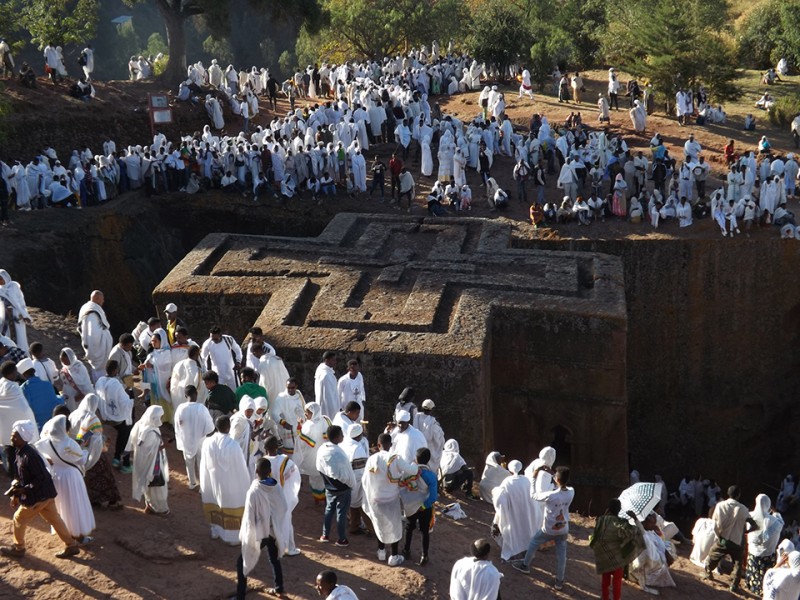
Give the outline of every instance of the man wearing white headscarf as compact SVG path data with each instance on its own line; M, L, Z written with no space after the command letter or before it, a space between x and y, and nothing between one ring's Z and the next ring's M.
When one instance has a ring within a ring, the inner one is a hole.
M267 594L280 596L284 593L282 569L280 561L285 543L281 537L281 529L282 517L285 512L285 502L278 483L273 476L271 462L265 458L259 458L256 468L257 479L252 482L246 494L246 500L239 533L242 552L237 562L237 600L244 600L247 590L247 581L246 576L252 572L258 561L263 547L267 549L275 583L275 587L266 590Z
M404 479L416 476L418 471L417 466L390 452L392 440L390 434L382 433L378 439L379 451L367 459L362 482L365 503L364 508L373 525L378 542L378 560L383 561L387 560L386 544L390 544L391 550L388 560L389 567L399 566L404 560L398 549L399 543L403 535L402 508L400 498L400 485Z
M50 524L65 545L65 549L55 555L59 558L65 558L79 554L80 550L77 543L70 534L56 507L55 500L57 493L51 476L46 467L44 459L30 444L38 439L37 429L32 419L12 421L10 437L15 451L15 466L16 476L11 489L11 505L15 510L12 525L14 541L13 546L0 548L0 554L7 557L20 558L26 554L25 533L29 522L39 514Z
M369 453L366 439L363 435L363 426L355 422L344 429L344 439L340 446L347 456L355 476L355 485L351 491L350 514L350 523L349 534L361 535L367 532L362 525L363 506L364 505L362 479Z
M255 402L249 395L245 395L240 399L238 410L231 417L231 424L230 437L240 446L246 463L249 468L251 455L253 424L254 416L256 408Z
M210 525L212 539L221 539L226 543L234 546L239 544L239 535L247 491L250 485L251 477L241 447L230 437L231 419L225 415L216 419L217 432L204 440L201 451L200 468L200 486L204 512L207 521Z
M553 466L556 458L556 452L554 448L548 446L542 449L539 454L539 458L533 461L525 470L525 474L531 481L531 497L555 489ZM544 516L542 506L538 503L534 503L534 530L537 531L541 528Z
M436 405L431 399L427 399L422 402L422 412L417 414L414 419L414 427L422 433L426 441L426 447L431 451L431 457L428 464L429 468L435 473L438 473L445 442L445 437L441 426L436 418L431 414Z
M16 366L12 361L6 361L0 367L0 373L2 377L0 381L0 443L3 447L9 463L13 460L13 448L7 445L12 433L12 424L18 421L30 421L34 424L35 434L38 439L38 430L35 425L35 416L20 387L16 381L18 377Z
M494 600L498 598L500 585L503 576L488 558L491 551L491 543L486 539L477 539L471 545L471 555L460 559L453 566L450 579L450 600Z
M502 536L501 551L501 559L507 561L526 549L535 531L533 524L533 503L530 492L530 481L522 474L523 466L519 460L514 460L509 463L509 469L512 477L505 478L493 492L493 503L496 512L492 526L493 530Z
M6 309L5 313L6 319L6 323L0 323L0 333L4 333L3 329L7 326L10 333L12 322L14 330L14 338L17 346L26 352L29 346L27 337L26 324L31 324L31 318L27 310L25 299L19 284L13 280L6 270L0 269L0 301L5 305Z
M174 417L174 424L177 447L183 454L189 482L189 489L195 489L199 485L197 479L197 464L201 446L205 438L214 431L214 423L208 410L203 403L198 402L198 392L196 386L190 385L185 388L185 395L188 401L179 405Z
M763 596L764 600L796 600L800 594L800 552L796 551L792 551L779 561L775 568L769 569L765 575L763 583Z
M106 363L113 346L113 342L108 321L103 308L104 300L104 295L102 291L96 290L91 293L90 300L81 307L78 318L78 324L81 334L81 341L87 360L92 368L92 381L96 382L104 373Z
M402 409L397 411L395 417L397 424L387 427L387 432L392 436L392 453L401 456L406 462L411 463L416 459L416 452L419 448L426 447L427 441L422 433L417 429L411 425L411 414L407 411Z
M444 484L444 490L451 494L457 487L461 487L468 499L479 499L472 492L472 488L474 476L471 469L467 466L466 462L460 454L459 443L454 439L450 439L445 443L439 470Z
M160 431L161 421L163 410L160 406L150 406L132 429L126 450L133 453L132 498L138 501L144 496L145 502L145 513L150 514L165 515L169 513L167 498L168 493L167 484L169 480L169 469Z
M485 465L479 485L479 490L480 498L486 502L493 503L493 493L504 479L508 478L511 474L509 470L500 464L502 456L499 452L493 450L487 457L485 461Z

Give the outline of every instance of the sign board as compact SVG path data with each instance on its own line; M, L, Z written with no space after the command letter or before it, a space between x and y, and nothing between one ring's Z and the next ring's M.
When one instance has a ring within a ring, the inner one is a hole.
M148 94L148 111L150 119L151 129L151 133L155 136L155 126L158 125L173 123L172 109L170 108L168 96L163 94Z

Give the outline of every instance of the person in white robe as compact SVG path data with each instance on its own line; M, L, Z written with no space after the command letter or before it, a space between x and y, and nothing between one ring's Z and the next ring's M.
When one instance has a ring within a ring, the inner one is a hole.
M160 430L161 420L164 410L159 406L150 406L144 413L140 420L136 423L131 431L126 450L133 453L132 498L138 501L144 496L145 504L145 514L164 515L169 514L168 497L169 468Z
M305 405L305 420L302 425L299 438L297 444L302 446L300 468L302 474L308 476L310 489L316 504L323 502L325 498L324 481L316 467L316 459L318 450L327 439L327 429L331 424L330 418L322 414L319 402L310 402Z
M390 434L392 439L391 453L401 456L406 462L411 463L416 459L416 454L417 450L427 446L427 441L424 435L418 429L411 425L412 418L409 411L400 409L395 414L396 425L387 426L386 432Z
M763 584L763 600L796 600L800 594L800 552L796 551L792 551L774 568L768 570L764 577Z
M663 537L658 530L656 523L656 514L652 513L643 521L645 548L639 556L633 560L630 566L631 577L639 583L644 591L658 596L658 592L652 588L667 587L675 587L675 583L669 571L669 563L676 557L672 544Z
M254 569L260 556L262 548L267 548L276 586L265 590L268 595L280 595L284 594L283 577L280 559L284 552L284 545L282 525L286 511L285 501L277 481L272 474L273 467L268 459L261 458L257 465L257 477L250 485L246 493L245 505L238 534L241 547L241 554L237 562L237 598L244 598L247 591L247 577Z
M18 347L27 352L29 346L27 337L26 324L31 324L31 318L28 312L24 296L19 283L13 280L6 270L0 269L0 300L5 306L5 322L0 322L0 334L10 332L13 325L15 343Z
M358 360L352 359L347 362L348 372L338 379L337 388L341 410L351 401L358 403L361 409L360 419L365 420L364 405L366 401L366 395L363 375L360 371Z
M301 553L296 545L292 520L292 513L299 502L299 492L301 485L301 476L299 466L285 454L278 454L278 438L271 436L265 441L265 457L271 462L273 477L277 480L284 498L286 509L278 528L282 531L281 540L283 544L283 549L288 556L295 556Z
M499 452L493 451L487 456L482 476L479 485L479 493L482 500L493 504L493 493L504 480L511 476L511 472L500 464L502 456Z
M378 561L387 560L386 544L390 546L388 564L393 567L402 564L403 558L398 549L399 543L403 536L402 508L400 497L400 486L404 479L416 476L418 472L417 466L398 455L390 451L392 440L390 435L384 433L378 438L379 451L370 456L366 463L362 481L364 496L364 509L372 522L378 542Z
M149 383L151 405L158 405L164 409L163 422L168 423L173 423L174 406L169 386L173 368L172 356L166 331L162 328L158 328L153 333L151 340L152 351L148 355L144 364L146 370L142 378Z
M338 584L338 579L336 573L331 570L326 570L319 573L316 578L316 587L318 595L326 600L358 600L357 596L353 590L347 586Z
M523 94L527 95L530 99L534 99L531 82L531 75L529 69L523 69L521 76L521 81L519 91L519 98L522 98Z
M240 446L230 437L231 419L221 415L215 422L217 432L204 440L201 448L200 469L200 487L205 517L210 526L212 539L220 539L228 545L239 545L239 532L244 509L246 495L252 479Z
M199 347L191 344L188 349L188 357L175 361L175 347L172 348L172 352L174 365L169 380L170 386L170 396L173 408L175 412L187 399L185 392L187 386L191 385L195 387L198 396L197 400L200 404L204 404L208 393L202 379L204 372L202 365L199 359L200 353Z
M643 134L646 127L646 121L647 115L646 110L639 100L634 100L634 106L629 111L631 120L634 130L638 133Z
M431 149L432 138L432 134L429 132L422 136L420 140L421 152L421 175L428 177L432 176L433 166L433 161Z
M344 439L340 446L350 461L356 480L355 486L351 489L350 514L350 523L349 534L360 535L366 532L364 521L366 514L363 509L364 502L362 480L364 471L369 454L369 450L362 425L355 423L344 429Z
M762 592L762 583L766 571L775 564L775 555L784 525L784 520L779 513L773 514L771 510L771 500L766 494L759 494L755 500L755 507L750 513L750 517L757 527L747 533L747 560L744 578L746 587L752 593L759 596Z
M113 342L108 321L103 308L104 300L103 292L96 290L91 293L90 300L81 307L78 317L78 326L80 330L82 346L86 354L86 359L92 367L92 381L95 381L104 374L106 362L113 346Z
M327 351L323 354L322 361L318 366L315 372L314 381L315 400L319 405L323 415L331 419L340 409L340 403L338 394L337 381L335 374L334 368L336 364L336 354L332 351Z
M690 556L690 561L697 566L704 569L707 558L716 539L716 535L714 531L714 523L713 519L707 518L698 518L695 523L692 532L693 547Z
M57 510L73 538L81 544L86 544L93 540L89 537L96 527L95 519L83 477L85 472L88 455L68 434L67 416L59 415L49 420L43 427L40 439L33 445L47 462L57 493L55 500Z
M16 366L6 365L0 379L0 437L0 452L9 445L12 432L12 425L18 421L30 421L38 439L38 431L35 425L36 421L33 412L16 380L18 376Z
M199 401L198 390L192 383L185 387L184 393L188 401L179 405L174 416L174 424L177 449L183 453L190 490L196 489L199 485L197 475L198 459L204 439L214 431L215 427L210 413L204 404Z
M351 158L351 164L354 182L355 186L358 191L363 193L367 191L366 176L366 161L359 148L357 149Z
M532 482L531 489L532 496L556 489L553 473L553 467L556 457L556 452L554 448L548 446L542 449L539 454L539 458L533 461L526 469L525 474ZM537 501L534 505L534 531L538 531L542 526L544 519L543 505Z
M493 505L496 510L492 528L501 538L501 557L502 561L508 561L514 556L526 550L536 530L533 527L534 512L530 489L530 480L522 474L523 466L520 461L514 460L509 463L509 469L511 476L503 480L493 493Z
M422 433L426 441L426 446L429 450L431 454L428 464L429 468L435 473L438 473L442 454L446 439L442 428L438 421L432 412L435 407L435 403L430 399L426 399L421 404L422 411L417 413L414 418L414 427Z
M249 395L243 395L239 402L238 410L230 417L231 425L230 432L230 436L240 447L246 462L249 468L252 452L253 424L256 407L255 402Z
M288 378L283 392L279 394L270 402L269 409L271 418L276 424L283 452L293 458L294 462L300 466L302 460L301 452L303 444L300 443L300 434L305 418L306 405L302 394L297 388L297 380L293 378Z
M278 395L285 390L286 383L289 378L289 374L283 359L278 356L274 353L266 353L258 359L257 371L259 375L259 383L267 390L267 398L270 404L274 402Z
M491 548L489 540L481 538L474 541L471 545L471 555L460 559L453 565L450 578L450 600L493 600L499 597L500 586L503 575L492 563L489 559Z
M333 425L328 428L328 440L319 448L316 458L316 469L323 478L325 487L326 505L324 516L321 541L328 541L331 535L333 523L335 518L338 537L337 545L347 544L347 533L346 528L352 490L355 486L355 476L349 458L339 445L344 439L344 434L339 426Z
M206 96L205 105L206 111L213 124L215 129L220 130L224 128L225 124L220 103L217 99L208 95Z
M203 364L210 364L211 369L219 375L219 383L226 385L235 391L237 387L238 369L243 357L241 348L232 336L222 333L220 327L213 327L208 339L202 344L200 357Z
M71 348L66 347L61 350L60 359L62 366L59 372L59 376L62 386L62 393L65 399L65 404L70 410L74 410L85 395L94 392L94 386L88 371L84 364L79 360Z

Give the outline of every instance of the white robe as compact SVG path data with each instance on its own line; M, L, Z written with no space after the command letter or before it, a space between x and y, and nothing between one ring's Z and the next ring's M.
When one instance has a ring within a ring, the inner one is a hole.
M59 438L42 437L34 446L46 460L57 494L55 501L56 507L70 534L76 538L87 536L96 528L95 519L83 477L86 461L88 456L75 441L67 436L65 429ZM43 432L48 428L48 424L56 419L53 419L44 425Z
M361 408L360 419L365 420L364 405L366 401L366 397L363 374L359 371L355 378L351 378L349 372L338 379L337 388L340 404L340 408L343 410L349 402L354 401L358 403Z
M502 542L501 559L507 561L512 557L527 549L529 543L535 532L533 523L534 517L533 501L530 495L530 481L523 475L515 475L505 479L493 492L493 503L496 513L494 522L498 527L502 536Z
M12 308L12 315L6 310L5 317L7 321L13 319L7 323L9 332L13 321L14 337L17 346L27 352L29 346L28 342L25 319L31 319L27 310L25 298L19 284L11 279L10 275L4 270L0 270L0 279L8 282L4 285L0 284L0 300ZM5 324L0 321L0 332L1 334Z
M361 192L366 192L367 188L366 179L366 162L363 154L357 153L351 157L351 163L355 187Z
M260 376L259 384L266 389L268 395L267 399L271 405L280 393L285 390L286 383L289 378L289 373L282 359L274 354L270 354L260 357L257 370Z
M245 504L245 499L251 480L250 474L240 447L229 435L217 432L204 440L201 451L200 474L200 484L203 507L206 519L210 523L212 539L220 538L229 545L239 545L239 532Z
M450 585L450 600L495 600L499 592L500 584L503 575L490 561L478 560L472 557L464 557L455 562L451 572Z
M247 490L244 510L238 535L242 548L243 570L245 575L251 574L256 565L261 553L261 542L272 535L275 539L278 550L278 559L284 554L285 543L280 535L284 532L280 526L283 521L283 517L286 512L285 502L278 484L267 485L255 479Z
M4 378L0 378L0 440L3 445L9 444L12 431L13 422L21 420L29 420L36 425L36 420L32 411L20 387L17 383Z
M399 427L395 427L391 432L393 443L392 442L391 452L400 456L408 462L415 462L417 449L427 447L427 440L420 430L411 425L404 431L400 431Z
M82 345L85 351L87 359L95 373L95 379L105 372L105 365L113 346L113 342L105 312L101 306L93 302L89 301L82 306L79 313L78 322L81 334Z
M338 396L337 381L333 368L329 367L324 362L319 364L315 373L315 401L320 405L322 414L331 418L339 411L340 407Z
M184 403L177 408L174 418L174 425L177 449L181 451L187 460L193 458L199 453L206 436L215 430L214 424L208 409L198 401Z
M197 388L197 402L201 404L205 403L208 391L202 379L203 372L195 360L186 358L175 363L172 369L170 380L170 394L173 407L176 411L183 404L187 402L185 391L186 386L193 385Z
M299 502L299 493L301 485L301 477L299 469L295 462L285 455L265 456L271 462L272 477L277 480L282 494L285 508L273 528L281 533L278 537L279 543L279 551L295 553L296 549L292 519L292 513Z
M405 478L412 477L417 474L417 467L400 457L383 450L372 455L367 461L362 480L364 495L364 509L372 522L377 539L386 545L401 541L403 534L402 508L400 498L400 488L398 483Z
M305 403L302 395L298 390L293 397L284 390L269 402L269 410L271 418L277 425L278 433L283 445L284 452L293 455L296 463L300 464L301 460L299 454L303 450L299 442L299 431L305 419L304 415ZM282 421L292 426L290 430L282 426Z

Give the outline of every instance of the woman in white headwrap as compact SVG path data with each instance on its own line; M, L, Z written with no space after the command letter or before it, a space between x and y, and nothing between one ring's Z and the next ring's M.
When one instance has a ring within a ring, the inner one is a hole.
M250 463L252 443L253 424L255 415L256 405L253 399L249 395L245 395L239 400L238 411L231 416L231 423L230 436L241 448L245 459L245 463L250 467Z
M532 483L531 490L532 495L556 489L553 477L554 472L553 467L556 457L556 452L554 448L548 446L542 449L539 454L539 458L533 461L525 470L525 474ZM534 502L534 531L538 531L542 527L544 516L542 503Z
M0 334L10 335L13 323L15 344L26 353L29 346L27 336L26 325L32 322L26 306L24 295L18 283L12 279L6 270L0 269L0 300L5 308L5 319L0 322Z
M302 425L299 441L297 443L301 445L303 449L301 454L302 458L300 465L301 474L309 476L309 484L316 503L320 503L325 499L324 481L316 467L316 458L319 448L327 439L327 429L331 423L327 416L323 415L319 403L315 402L305 404L305 414L306 420Z
M169 469L160 431L164 411L162 407L154 405L148 408L138 422L133 426L126 450L133 452L132 498L139 501L144 495L145 503L145 513L152 514L165 515L169 513L169 508L167 499L168 493Z
M500 485L504 479L510 477L511 473L499 463L502 456L499 452L493 451L487 457L485 461L485 465L479 486L479 492L481 499L492 504L493 500L492 492Z
M171 395L169 389L169 383L173 368L172 355L166 331L162 328L155 330L151 338L152 351L148 355L145 361L145 365L151 393L150 398L151 405L161 406L164 411L163 422L172 424L174 412Z
M49 467L57 493L55 500L57 510L71 535L80 543L87 543L93 540L89 536L95 528L95 520L83 478L86 461L88 454L67 434L67 419L63 414L49 420L42 429L40 440L34 444L36 448L49 464Z
M496 512L492 527L493 534L499 534L501 538L501 559L507 561L516 555L526 550L536 530L533 527L534 511L533 507L534 503L531 497L530 480L522 474L523 466L519 460L514 460L509 463L511 476L503 480L493 493L493 503Z
M105 445L105 439L101 422L97 415L100 398L94 392L85 396L76 410L68 416L71 429L71 433L82 449L87 455L84 480L91 504L104 506L111 510L118 510L122 508L121 497L108 456L104 453Z
M795 600L800 593L800 552L796 551L791 551L785 557L776 567L768 570L764 578L763 586L765 599L774 600Z
M467 466L466 462L460 454L460 450L458 442L454 439L450 439L445 442L440 462L440 475L443 480L444 492L451 493L459 486L469 499L478 499L472 494L473 476L472 470Z
M86 394L93 393L95 390L88 371L83 363L79 360L71 348L65 346L60 353L60 360L62 367L59 373L59 377L62 383L62 393L65 398L65 404L72 412L76 409L79 402L83 399Z
M775 565L775 553L784 524L782 517L778 514L771 514L771 500L766 494L759 494L755 500L755 507L749 516L757 523L758 529L747 533L747 561L745 575L745 585L753 594L761 595L764 576L767 570Z

